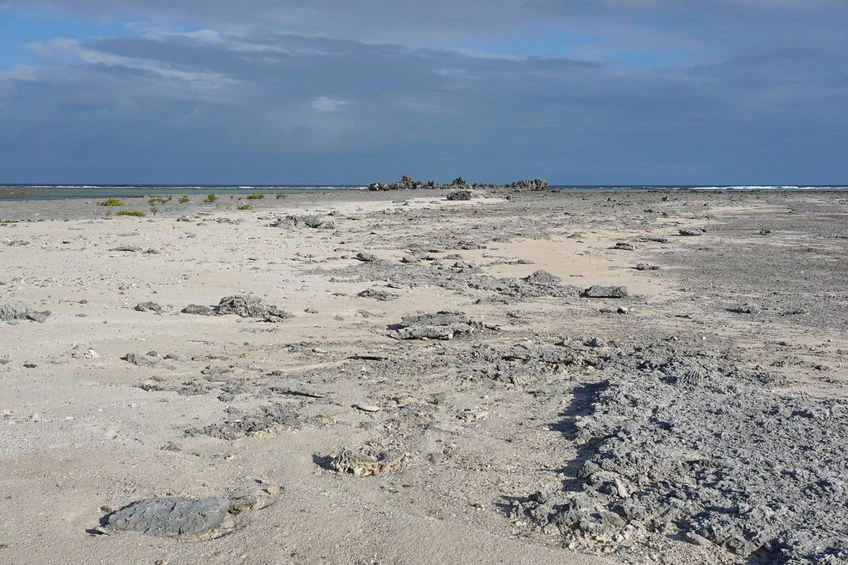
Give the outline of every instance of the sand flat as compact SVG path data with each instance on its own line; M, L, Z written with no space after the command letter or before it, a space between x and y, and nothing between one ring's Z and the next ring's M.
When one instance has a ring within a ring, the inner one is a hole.
M2 205L0 231L0 303L15 299L49 315L43 323L26 319L0 322L0 457L4 471L0 477L0 561L9 563L82 562L254 563L475 562L567 563L666 562L743 563L727 537L698 545L681 541L685 530L650 531L633 522L592 536L561 531L535 493L566 502L569 492L585 488L577 471L594 455L573 425L597 409L595 394L624 373L655 379L638 348L656 351L650 362L691 363L723 380L733 371L747 388L749 375L771 374L757 392L833 402L846 398L848 198L844 193L647 193L623 194L485 193L467 201L448 201L437 191L292 196L251 202L252 210L236 210L241 201L169 203L146 217L116 217L93 201L10 202ZM259 501L229 536L186 544L132 533L106 536L93 533L104 513L140 499L158 496L211 496L252 495ZM396 340L386 333L406 316L441 311L462 311L474 330L447 340ZM180 313L189 303L215 307L223 297L252 294L293 316L277 323L232 314L205 316ZM392 451L400 463L389 472L363 477L335 472L328 462L346 447L365 454ZM578 292L593 285L626 285L627 298L587 299ZM828 404L830 417L811 421L839 436L846 413L840 404ZM331 228L270 224L287 216L316 216L332 222ZM541 269L577 291L519 282ZM825 543L844 526L835 518L833 530L810 529ZM677 231L690 226L707 229L701 237L681 237ZM358 296L367 289L388 292L388 301ZM156 302L161 313L134 309L142 302ZM134 198L125 208L147 210L146 201ZM361 352L383 353L373 360L356 357ZM635 270L637 264L657 265L657 270ZM356 259L365 250L375 261ZM739 313L750 302L757 311Z

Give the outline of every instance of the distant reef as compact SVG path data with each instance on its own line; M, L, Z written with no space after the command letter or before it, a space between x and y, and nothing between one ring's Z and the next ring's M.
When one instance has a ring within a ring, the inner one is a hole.
M368 190L374 191L430 189L436 190L479 189L525 191L542 191L548 189L549 185L546 180L538 178L526 180L521 180L506 184L467 183L461 176L447 184L434 181L420 181L404 175L400 180L392 183L385 183L375 182L368 185Z

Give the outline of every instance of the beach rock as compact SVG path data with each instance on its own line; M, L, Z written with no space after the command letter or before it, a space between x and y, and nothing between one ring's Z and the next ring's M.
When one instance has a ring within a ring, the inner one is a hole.
M644 263L640 263L635 266L635 270L643 271L650 270L659 270L659 266Z
M357 253L354 258L362 262L373 262L378 260L378 257L374 254L366 251L362 251Z
M268 305L259 296L249 295L236 295L222 298L218 304L218 314L235 314L242 317L261 317L265 315L268 309Z
M235 527L234 516L255 506L257 501L251 497L239 498L216 497L212 498L163 497L140 500L108 514L101 519L102 532L109 534L127 531L137 532L151 536L170 538L186 541L196 541L215 538L230 531Z
M143 251L141 247L130 245L122 245L117 247L111 248L110 251L123 252L138 252Z
M527 276L519 279L504 278L498 280L494 289L502 294L519 298L528 298L548 296L559 297L577 296L580 292L579 288L569 285L562 285L560 278L543 270L539 270ZM469 284L472 288L476 286L473 282Z
M284 217L275 219L270 225L270 227L308 227L314 229L335 229L335 222L331 219L315 215L305 216L288 215Z
M848 517L843 510L848 488L843 476L848 457L842 446L848 439L848 421L842 416L848 405L844 400L775 394L762 386L763 378L712 355L678 356L665 349L659 358L641 346L633 351L635 366L627 370L623 364L603 384L584 387L590 403L569 416L563 426L572 430L585 453L572 477L581 485L519 503L523 512L542 527L557 526L567 542L590 548L622 541L629 532L658 532L699 545L717 545L754 563L843 563L848 555ZM814 413L827 419L824 425L809 425ZM826 456L808 457L812 451Z
M370 183L367 187L369 191L432 189L444 190L449 189L455 189L459 186L469 186L467 182L460 178L455 180L463 180L459 183L453 182L449 184L440 183L433 181L420 181L404 176L401 180L391 183L384 183L376 182ZM536 177L535 179L521 180L506 184L495 185L495 184L476 183L469 185L477 189L524 191L539 191L548 189L549 185L547 181Z
M190 304L181 310L182 313L189 314L207 316L213 316L217 314L216 310L214 308L204 305Z
M294 406L287 404L271 403L249 412L244 412L234 409L228 410L228 417L222 422L200 427L191 427L185 430L186 436L206 435L220 439L231 440L246 436L252 436L272 433L281 428L294 429L300 428L303 422L302 417Z
M0 304L0 320L4 321L23 320L31 320L43 324L51 313L48 311L39 312L34 310L26 304L18 300L11 300L4 303Z
M142 312L153 312L159 314L163 312L162 306L157 303L153 302L143 302L138 304L133 308L137 311Z
M261 318L265 321L272 322L279 322L292 317L292 315L280 309L276 306L268 304L258 296L249 294L245 295L236 295L222 298L217 308L217 312L222 315L229 314L235 314L241 317L250 318Z
M594 285L586 289L582 294L583 297L592 298L622 298L628 296L628 292L625 286L610 286Z
M472 192L469 190L457 190L447 194L446 199L450 201L464 201L471 200L472 196Z
M358 293L357 296L364 298L368 298L377 300L382 301L391 301L397 299L400 295L383 290L377 289L367 289Z
M144 356L138 354L132 353L127 353L123 359L132 364L137 366L150 367L155 365L155 361L151 360Z
M375 454L368 452L356 452L345 447L341 452L330 461L330 468L341 474L352 474L356 476L366 476L390 473L396 470L401 464L403 460L403 455L395 452L382 452Z
M760 314L761 310L760 306L751 302L747 302L736 308L732 309L733 312L745 314Z
M636 249L635 246L629 243L622 242L618 242L614 244L613 249L620 250L624 250L631 251Z
M699 236L705 233L705 230L698 228L686 228L678 230L679 235L684 236Z
M462 312L441 311L436 313L408 316L404 316L401 323L390 326L387 335L395 339L405 340L410 339L431 339L450 340L455 336L472 332L474 327L468 317Z

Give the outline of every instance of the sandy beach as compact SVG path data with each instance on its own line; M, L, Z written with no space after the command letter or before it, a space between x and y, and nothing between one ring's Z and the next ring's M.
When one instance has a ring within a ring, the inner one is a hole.
M129 198L114 208L89 200L3 202L0 211L0 480L0 563L576 563L848 563L848 360L848 192L691 192L581 193L474 191L471 200L448 201L441 190L309 194L160 202ZM160 497L176 500L227 499L220 523L200 525L198 531L153 535L128 505ZM118 210L142 210L146 216L117 216Z

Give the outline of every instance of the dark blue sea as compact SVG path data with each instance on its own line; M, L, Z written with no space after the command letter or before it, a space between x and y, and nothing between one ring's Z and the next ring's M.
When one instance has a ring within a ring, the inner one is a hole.
M161 185L96 185L0 184L0 201L105 198L110 197L123 198L188 194L242 195L255 193L278 194L308 193L350 190L365 190L366 186L358 185ZM848 191L848 185L680 185L552 185L550 189L568 192L668 191L681 190L704 191Z

